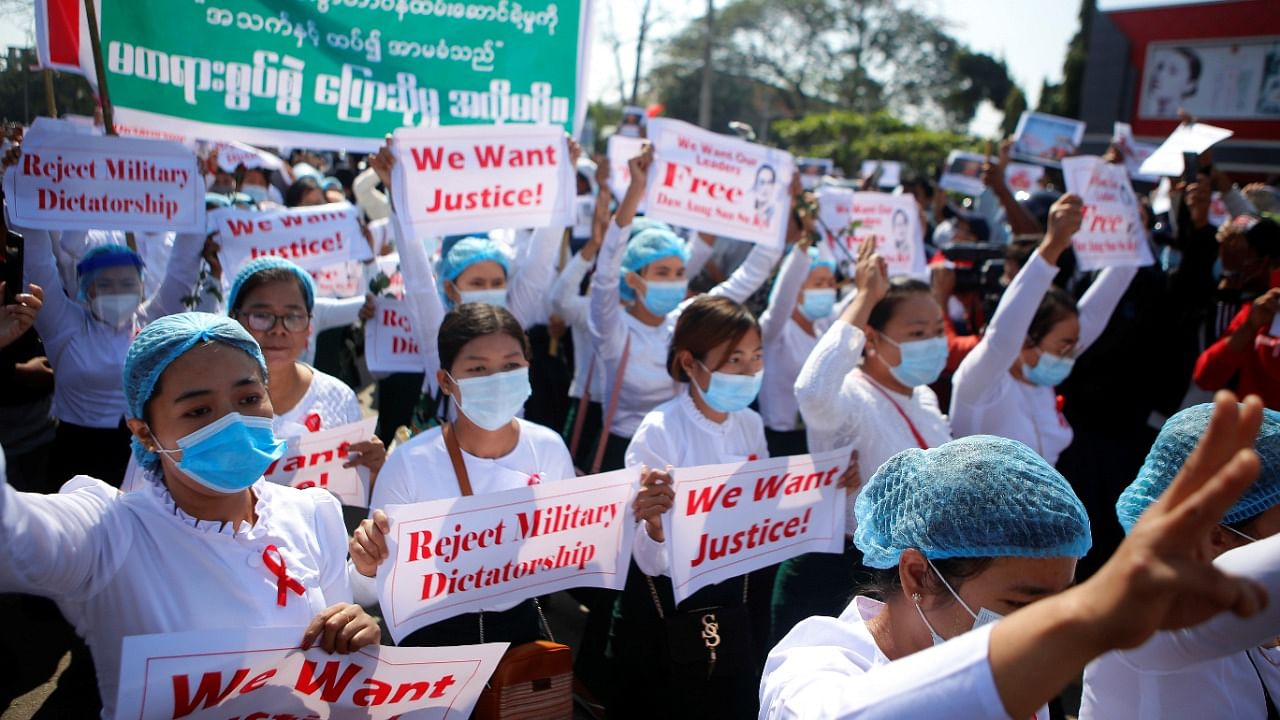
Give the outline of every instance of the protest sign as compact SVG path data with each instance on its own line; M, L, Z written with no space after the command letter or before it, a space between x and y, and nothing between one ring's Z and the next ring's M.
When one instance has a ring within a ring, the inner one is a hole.
M981 179L983 164L987 161L983 155L953 150L949 153L943 173L939 180L939 186L944 189L972 196L976 196L982 193L984 186Z
M211 151L217 151L217 163L220 170L232 174L238 167L243 166L247 169L262 169L270 171L281 170L285 167L282 159L270 153L239 142L221 142L212 144Z
M424 364L418 341L413 331L408 301L380 295L374 299L375 313L373 318L365 322L365 355L367 367L371 373L424 372Z
M222 0L213 4L164 0L98 0L104 71L120 127L272 147L303 147L372 152L397 128L460 125L542 124L577 133L586 114L586 55L591 25L591 0L460 1L392 0L370 1L336 0L282 4L274 0ZM68 57L65 65L95 78L91 54L68 48L88 48L87 25L70 23L48 27L39 39L42 54Z
M874 186L891 188L900 185L901 173L901 163L896 161L864 160L860 169L860 176L864 179L869 179L879 171L879 175Z
M350 459L347 448L351 445L369 440L375 432L377 418L374 416L349 424L307 433L287 439L287 447L283 456L271 464L263 474L264 479L274 483L300 488L320 487L332 493L345 505L367 508L369 492L368 467L343 468Z
M1184 168L1183 152L1202 153L1213 145L1233 135L1233 131L1201 123L1179 125L1168 137L1140 166L1139 170L1142 175L1177 177L1182 175Z
M378 274L385 277L385 285L377 288L375 294L399 299L404 297L405 293L404 282L400 266L400 259L398 253L392 253L385 255L381 255L375 260L378 270ZM427 254L430 256L430 249Z
M797 170L800 174L802 187L806 189L814 189L820 185L823 178L831 173L834 163L831 158L818 158L802 157L796 159Z
M675 601L679 603L702 587L750 572L807 552L842 553L845 539L845 491L835 485L849 462L851 447L823 453L673 470L675 504L667 518L666 535Z
M319 270L348 261L362 261L372 259L372 254L358 223L359 209L347 203L335 203L326 205L258 211L232 208L217 210L221 262L228 277L233 277L248 261L267 256L276 256L289 260L307 271Z
M357 261L349 261L309 272L316 283L316 297L339 298L349 298L363 295L363 281L364 277L363 264Z
M392 525L387 539L390 559L379 566L377 579L383 615L396 643L415 630L450 617L569 588L588 587L622 590L630 560L635 523L630 507L637 485L638 472L634 468L592 476L544 483L506 491L384 508Z
M609 138L607 148L610 177L610 189L616 198L620 199L626 192L630 184L630 174L628 161L640 154L646 141L639 138L631 138L619 135L614 135Z
M818 228L832 248L838 246L844 250L841 254L847 254L847 237L851 232L853 198L855 192L852 188L840 186L825 185L818 188L817 193L819 210L818 217Z
M1082 228L1071 238L1080 270L1088 271L1111 266L1146 266L1153 262L1137 200L1123 165L1107 163L1094 156L1077 156L1063 159L1062 168L1067 191L1079 195L1084 203Z
M1160 179L1158 176L1142 174L1140 170L1142 164L1154 153L1158 146L1153 144L1140 142L1135 139L1130 124L1116 121L1113 126L1113 132L1112 143L1123 159L1126 169L1133 180L1154 183L1158 183Z
M1039 188L1039 184L1044 175L1046 169L1042 166L1022 163L1010 162L1005 168L1005 181L1009 189L1015 192L1034 192Z
M647 116L644 108L636 106L624 106L621 121L618 127L617 134L626 137L637 138L643 136L646 128L646 124Z
M734 137L713 133L684 122L666 119L656 119L650 122L649 137L655 152L646 199L647 216L717 236L758 243L779 248L783 247L790 208L789 189L794 168L792 156L784 151L755 144Z
M1014 136L1012 155L1027 160L1055 165L1064 158L1075 153L1083 138L1086 124L1082 121L1036 112L1024 111L1020 117Z
M593 195L578 195L574 201L574 213L572 235L574 239L583 240L590 239L595 210L596 200Z
M386 720L419 711L432 718L468 718L509 643L444 647L395 647L372 644L350 654L329 654L317 645L306 651L300 647L306 627L265 627L261 628L233 628L125 637L122 646L116 720L232 720L302 718Z
M396 157L392 195L401 221L415 234L444 235L484 232L498 228L566 226L571 224L576 183L563 130L554 126L506 126L501 128L463 127L429 129L403 129L396 132L393 147Z
M18 227L54 230L79 230L172 231L182 233L205 233L205 183L195 155L185 147L171 142L90 135L78 132L68 123L44 125L45 131L31 131L24 137L21 159L4 172L3 185L9 222Z
M923 242L923 228L920 222L919 209L913 196L905 194L899 195L877 192L823 192L819 195L820 217L823 226L830 229L829 241L834 244L842 243L854 257L862 243L869 240L876 242L876 252L886 261L890 276L905 275L919 277L926 272ZM852 224L856 224L851 233L836 231L837 227L847 228Z

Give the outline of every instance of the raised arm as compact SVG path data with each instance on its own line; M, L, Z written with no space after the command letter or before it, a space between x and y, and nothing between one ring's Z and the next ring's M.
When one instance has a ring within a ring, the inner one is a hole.
M811 265L807 242L801 242L796 244L784 260L773 289L768 306L760 318L762 338L765 343L773 342L780 337L795 309L800 290L808 276Z
M24 281L38 285L43 289L45 294L42 308L35 321L35 327L47 349L50 356L57 356L59 348L77 331L87 311L67 297L61 276L56 265L52 241L47 230L15 229L24 236Z
M1112 315L1138 271L1138 267L1109 267L1100 273L1078 304L1080 329L1080 333L1075 350L1077 356L1087 350L1104 331Z
M166 269L163 281L157 291L146 301L141 309L141 315L148 321L172 314L184 312L186 308L183 298L191 295L196 286L202 261L206 237L203 233L184 233L176 236Z
M565 227L538 228L529 240L531 244L522 267L509 281L508 305L512 313L523 326L528 328L545 316L547 289L555 280L555 259L564 235Z
M605 234L597 261L597 268L591 283L589 326L597 352L604 360L618 360L622 355L626 340L626 331L620 305L620 288L622 259L629 236L629 230L639 204L645 193L647 174L652 161L652 147L646 144L640 155L629 161L631 182Z

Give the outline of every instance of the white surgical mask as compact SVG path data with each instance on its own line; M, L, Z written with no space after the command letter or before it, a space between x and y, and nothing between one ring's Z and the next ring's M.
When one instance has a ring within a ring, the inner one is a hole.
M133 293L126 293L124 294L102 294L97 296L90 301L90 308L94 316L106 324L114 328L119 329L131 322L141 301L140 295Z
M973 624L970 629L976 629L999 620L1005 616L983 607L976 613L965 603L936 568L931 561L926 559L930 567L943 584L961 606L974 620ZM918 594L912 596L918 613L930 633L934 646L941 644L946 641L937 633L924 615L920 603L920 598Z
M268 199L268 188L263 186L251 185L241 186L241 192L253 199L255 203L261 204Z
M485 430L496 431L509 423L531 395L531 389L528 366L486 376L454 380L461 394L458 404L459 411L469 420Z

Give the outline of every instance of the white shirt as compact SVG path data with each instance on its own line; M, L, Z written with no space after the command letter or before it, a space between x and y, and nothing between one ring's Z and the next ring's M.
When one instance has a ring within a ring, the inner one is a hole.
M861 359L866 340L864 331L842 320L837 320L821 338L795 380L795 393L805 424L810 452L823 452L853 445L859 451L859 465L865 481L886 461L897 453L920 445L902 414L906 415L930 448L952 440L949 421L939 408L936 394L927 386L917 386L909 397L877 385L856 366ZM846 508L846 533L851 535L856 527L854 509L857 493L848 493Z
M580 285L594 264L583 259L580 254L575 254L565 265L551 289L552 310L568 325L572 334L574 349L574 377L568 393L570 397L580 399L583 386L587 387L590 400L603 403L605 391L604 382L605 368L593 346L589 327L590 297L579 294Z
M1280 651L1258 648L1280 634L1280 551L1280 536L1274 536L1227 552L1215 559L1214 565L1233 576L1250 578L1265 587L1272 600L1264 611L1247 620L1225 612L1196 627L1180 631L1159 633L1137 649L1106 654L1086 667L1080 719L1085 720L1132 720L1224 718L1265 719L1266 703L1260 676L1264 679L1273 699L1280 705Z
M34 322L57 378L54 390L53 415L62 421L90 428L116 428L127 413L122 382L124 358L136 332L153 319L185 311L181 298L191 292L196 282L204 239L199 233L178 236L160 288L140 306L133 323L117 329L95 319L87 306L68 297L56 265L50 236L46 231L21 229L25 239L24 280L44 288L44 304ZM78 288L66 288L76 294Z
M610 391L629 339L630 347L614 418L609 431L621 437L631 437L647 413L676 395L679 385L667 374L666 361L676 322L691 299L687 300L665 317L658 326L649 326L623 311L619 289L623 258L629 236L629 228L621 228L611 221L597 260L597 270L592 279L590 302L590 327L595 348L607 370L606 386ZM727 279L708 292L742 303L766 281L779 255L779 250L756 244L744 263Z
M351 388L337 378L310 367L314 375L304 395L294 407L287 412L273 416L273 429L276 436L283 439L334 428L360 421L363 416L357 396Z
M1054 465L1073 439L1072 429L1058 408L1056 389L1018 380L1009 372L1022 350L1033 318L1058 269L1035 252L1006 290L982 339L961 363L954 375L951 414L955 437L984 434L1014 439L1032 448L1048 462ZM1112 268L1104 269L1079 303L1080 333L1075 352L1077 356L1084 353L1102 333L1138 268Z
M500 458L479 458L462 449L463 462L474 494L480 495L577 477L572 460L561 436L544 426L518 419L519 437L514 450ZM370 511L395 504L407 504L460 497L461 490L440 429L436 427L416 436L389 454L379 474L371 496ZM352 573L356 594L362 604L371 604L376 596L375 580ZM494 603L483 611L504 611L516 606L521 600Z
M760 318L764 352L764 377L759 399L760 413L767 428L781 432L793 431L800 427L800 412L794 389L794 384L802 366L818 343L818 339L832 324L831 316L813 322L814 336L805 331L793 317L801 287L807 279L811 268L811 261L807 252L798 250L798 245L786 257L778 274L768 307Z
M17 493L0 478L0 591L33 593L55 599L92 650L106 718L114 717L122 638L145 634L252 627L303 626L331 604L352 601L345 566L347 539L338 501L322 489L297 490L260 481L255 484L257 523L236 528L224 524L199 521L180 510L159 480L148 481L142 491L123 495L103 482L80 475L64 485L59 495ZM288 575L306 587L304 596L289 591L285 607L277 604L277 577L264 564L263 555L269 545L277 547Z
M868 720L873 719L898 720L946 718L952 720L1007 717L987 655L993 623L893 662L879 648L865 623L883 610L883 603L859 595L838 618L815 616L801 622L769 653L760 686L760 720ZM1035 715L1036 720L1048 720L1048 709L1043 707Z
M676 468L738 462L768 458L768 451L760 415L749 409L730 413L724 423L717 423L703 415L690 397L688 388L661 405L645 416L627 448L625 467L644 465L660 469L670 465ZM638 521L633 551L638 567L648 575L669 574L669 560L665 544L653 541L645 530L643 521Z

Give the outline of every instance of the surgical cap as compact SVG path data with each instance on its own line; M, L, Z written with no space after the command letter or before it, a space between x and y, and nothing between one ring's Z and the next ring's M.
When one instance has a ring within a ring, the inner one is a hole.
M810 247L807 252L810 259L810 270L825 267L834 274L836 271L836 265L834 260L822 258L816 247Z
M113 267L132 267L141 273L143 263L139 255L126 246L117 244L106 244L95 247L87 252L76 266L78 278L78 298L82 301L88 300L88 290L95 278L102 270Z
M645 267L657 261L670 257L678 257L683 263L689 260L689 251L683 239L678 236L668 228L652 227L636 233L632 224L633 233L628 243L622 259L622 277L631 272L639 272ZM635 292L623 281L620 286L621 297L625 300L630 301L635 299Z
M500 265L504 273L509 273L509 261L506 254L498 244L488 238L474 237L466 237L452 243L443 252L439 265L439 277L443 281L455 281L466 269L480 262L491 261ZM445 293L442 282L439 290L446 309L452 309L453 303Z
M1161 430L1134 482L1123 491L1116 505L1117 517L1127 534L1141 515L1170 485L1207 429L1214 408L1213 404L1207 403L1188 408L1170 417ZM1262 470L1259 478L1232 507L1223 518L1224 523L1234 523L1246 520L1280 503L1280 412L1266 408L1255 447L1262 463Z
M225 316L203 313L191 312L164 316L147 325L135 338L127 351L123 368L123 385L129 418L144 419L146 405L152 396L161 375L172 362L195 346L213 342L219 342L242 350L256 361L265 381L267 374L265 359L256 341L239 323ZM133 454L141 466L153 470L159 462L158 455L147 450L135 437L132 443Z
M667 223L652 219L646 216L638 216L633 219L630 229L629 238L633 238L639 234L647 230L658 229L674 232L673 228Z
M228 195L220 193L208 192L205 196L205 202L207 206L215 206L219 208L227 208L231 207L232 203L231 199Z
M273 256L266 256L254 260L245 265L237 274L232 284L227 297L227 306L228 310L237 308L237 299L243 285L251 276L267 270L282 269L292 272L298 279L301 286L307 311L311 312L314 307L316 290L314 281L310 274L297 265L285 259Z
M1026 445L1006 438L979 435L958 439L926 451L914 448L898 453L879 468L863 489L855 504L857 524L853 542L864 554L864 565L884 569L895 567L903 550L916 548L928 559L1014 557L1083 557L1091 545L1090 524L1085 508L1063 476Z

